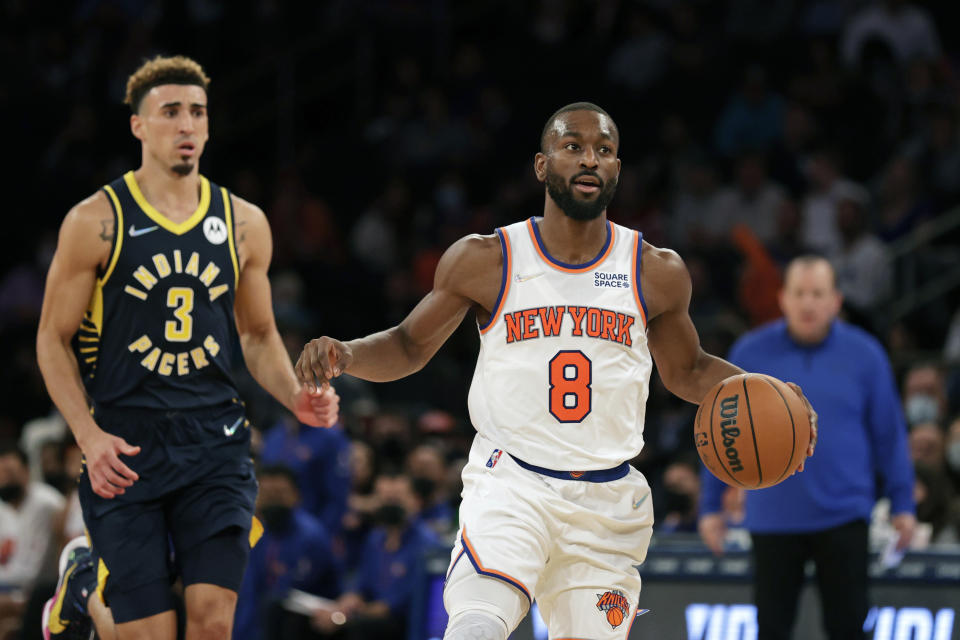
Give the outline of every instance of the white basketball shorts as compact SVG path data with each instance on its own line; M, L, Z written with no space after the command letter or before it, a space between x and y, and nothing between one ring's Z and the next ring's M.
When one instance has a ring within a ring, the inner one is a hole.
M460 509L460 527L447 575L450 581L455 568L457 581L471 575L458 566L464 564L477 574L512 586L529 602L536 601L552 638L622 639L627 636L637 610L641 581L636 566L644 561L652 534L653 516L649 485L641 473L631 467L624 477L602 483L549 477L524 468L494 442L478 433L463 471L463 499ZM466 606L456 601L463 589L451 589L449 580L444 600L450 616ZM509 612L490 611L506 620L512 631L520 620L512 620ZM490 581L476 580L477 590Z

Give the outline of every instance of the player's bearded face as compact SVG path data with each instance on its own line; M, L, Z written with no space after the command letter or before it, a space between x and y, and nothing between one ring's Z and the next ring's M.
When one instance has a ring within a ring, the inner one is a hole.
M546 186L549 196L566 215L574 220L585 221L597 218L607 207L612 200L619 180L616 175L605 181L600 176L597 172L585 169L577 173L568 180L558 173L554 172L548 163L546 170ZM600 181L600 190L592 196L576 196L572 186L577 179L589 176Z

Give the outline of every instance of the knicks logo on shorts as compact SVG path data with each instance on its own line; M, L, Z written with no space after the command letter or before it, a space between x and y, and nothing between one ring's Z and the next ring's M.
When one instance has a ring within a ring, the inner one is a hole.
M615 629L622 623L629 613L630 606L623 592L616 590L611 590L601 594L596 594L598 598L597 608L601 613L605 613L607 622Z
M499 449L494 449L491 455L486 463L486 467L490 468L494 468L498 462L503 452Z

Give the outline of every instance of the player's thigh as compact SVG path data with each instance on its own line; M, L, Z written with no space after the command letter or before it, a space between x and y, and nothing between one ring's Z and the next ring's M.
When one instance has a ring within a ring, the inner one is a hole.
M638 608L641 580L636 567L644 561L652 534L653 517L649 486L641 474L632 470L625 478L608 483L566 483L560 490L566 500L554 504L554 512L567 524L550 549L550 556L538 587L537 600L542 615L553 638L624 638Z
M114 625L115 635L105 636L119 640L175 640L177 636L177 623L175 611L166 611L166 612L138 620ZM104 631L98 627L98 632L102 633Z
M446 610L450 619L472 612L482 612L500 619L506 625L508 633L513 631L528 612L530 605L530 600L526 594L515 586L491 576L478 573L468 561L458 562L452 567L445 584L443 597Z
M168 529L162 505L159 501L137 502L124 502L115 497L109 509L103 508L105 500L93 493L86 478L82 478L79 491L86 524L94 553L98 558L98 589L112 611L116 622L123 623L144 619L174 609L174 601L170 592L171 574L169 562Z

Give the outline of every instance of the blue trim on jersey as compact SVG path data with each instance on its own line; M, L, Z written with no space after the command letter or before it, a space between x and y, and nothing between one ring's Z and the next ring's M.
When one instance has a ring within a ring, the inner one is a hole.
M635 279L636 277L636 289L638 294L645 318L649 321L649 315L643 294L641 282L642 262L643 238L642 232L637 231L638 235Z
M496 319L496 315L500 308L501 300L507 285L507 280L509 276L508 271L509 267L508 252L502 229L497 227L495 230L500 242L503 259L503 264L500 288L495 302L492 309L490 318L482 326L478 326L480 331L486 330Z
M611 222L606 220L607 236L604 244L596 256L588 262L581 264L571 264L560 261L551 256L547 250L544 244L536 221L538 217L530 217L531 224L537 243L543 255L552 263L557 266L568 269L585 269L599 262L606 254L612 238Z
M521 467L530 471L543 475L559 479L599 483L613 481L622 478L628 474L630 468L628 462L624 462L616 467L602 470L586 471L559 471L537 466L526 462L510 454L511 458Z

